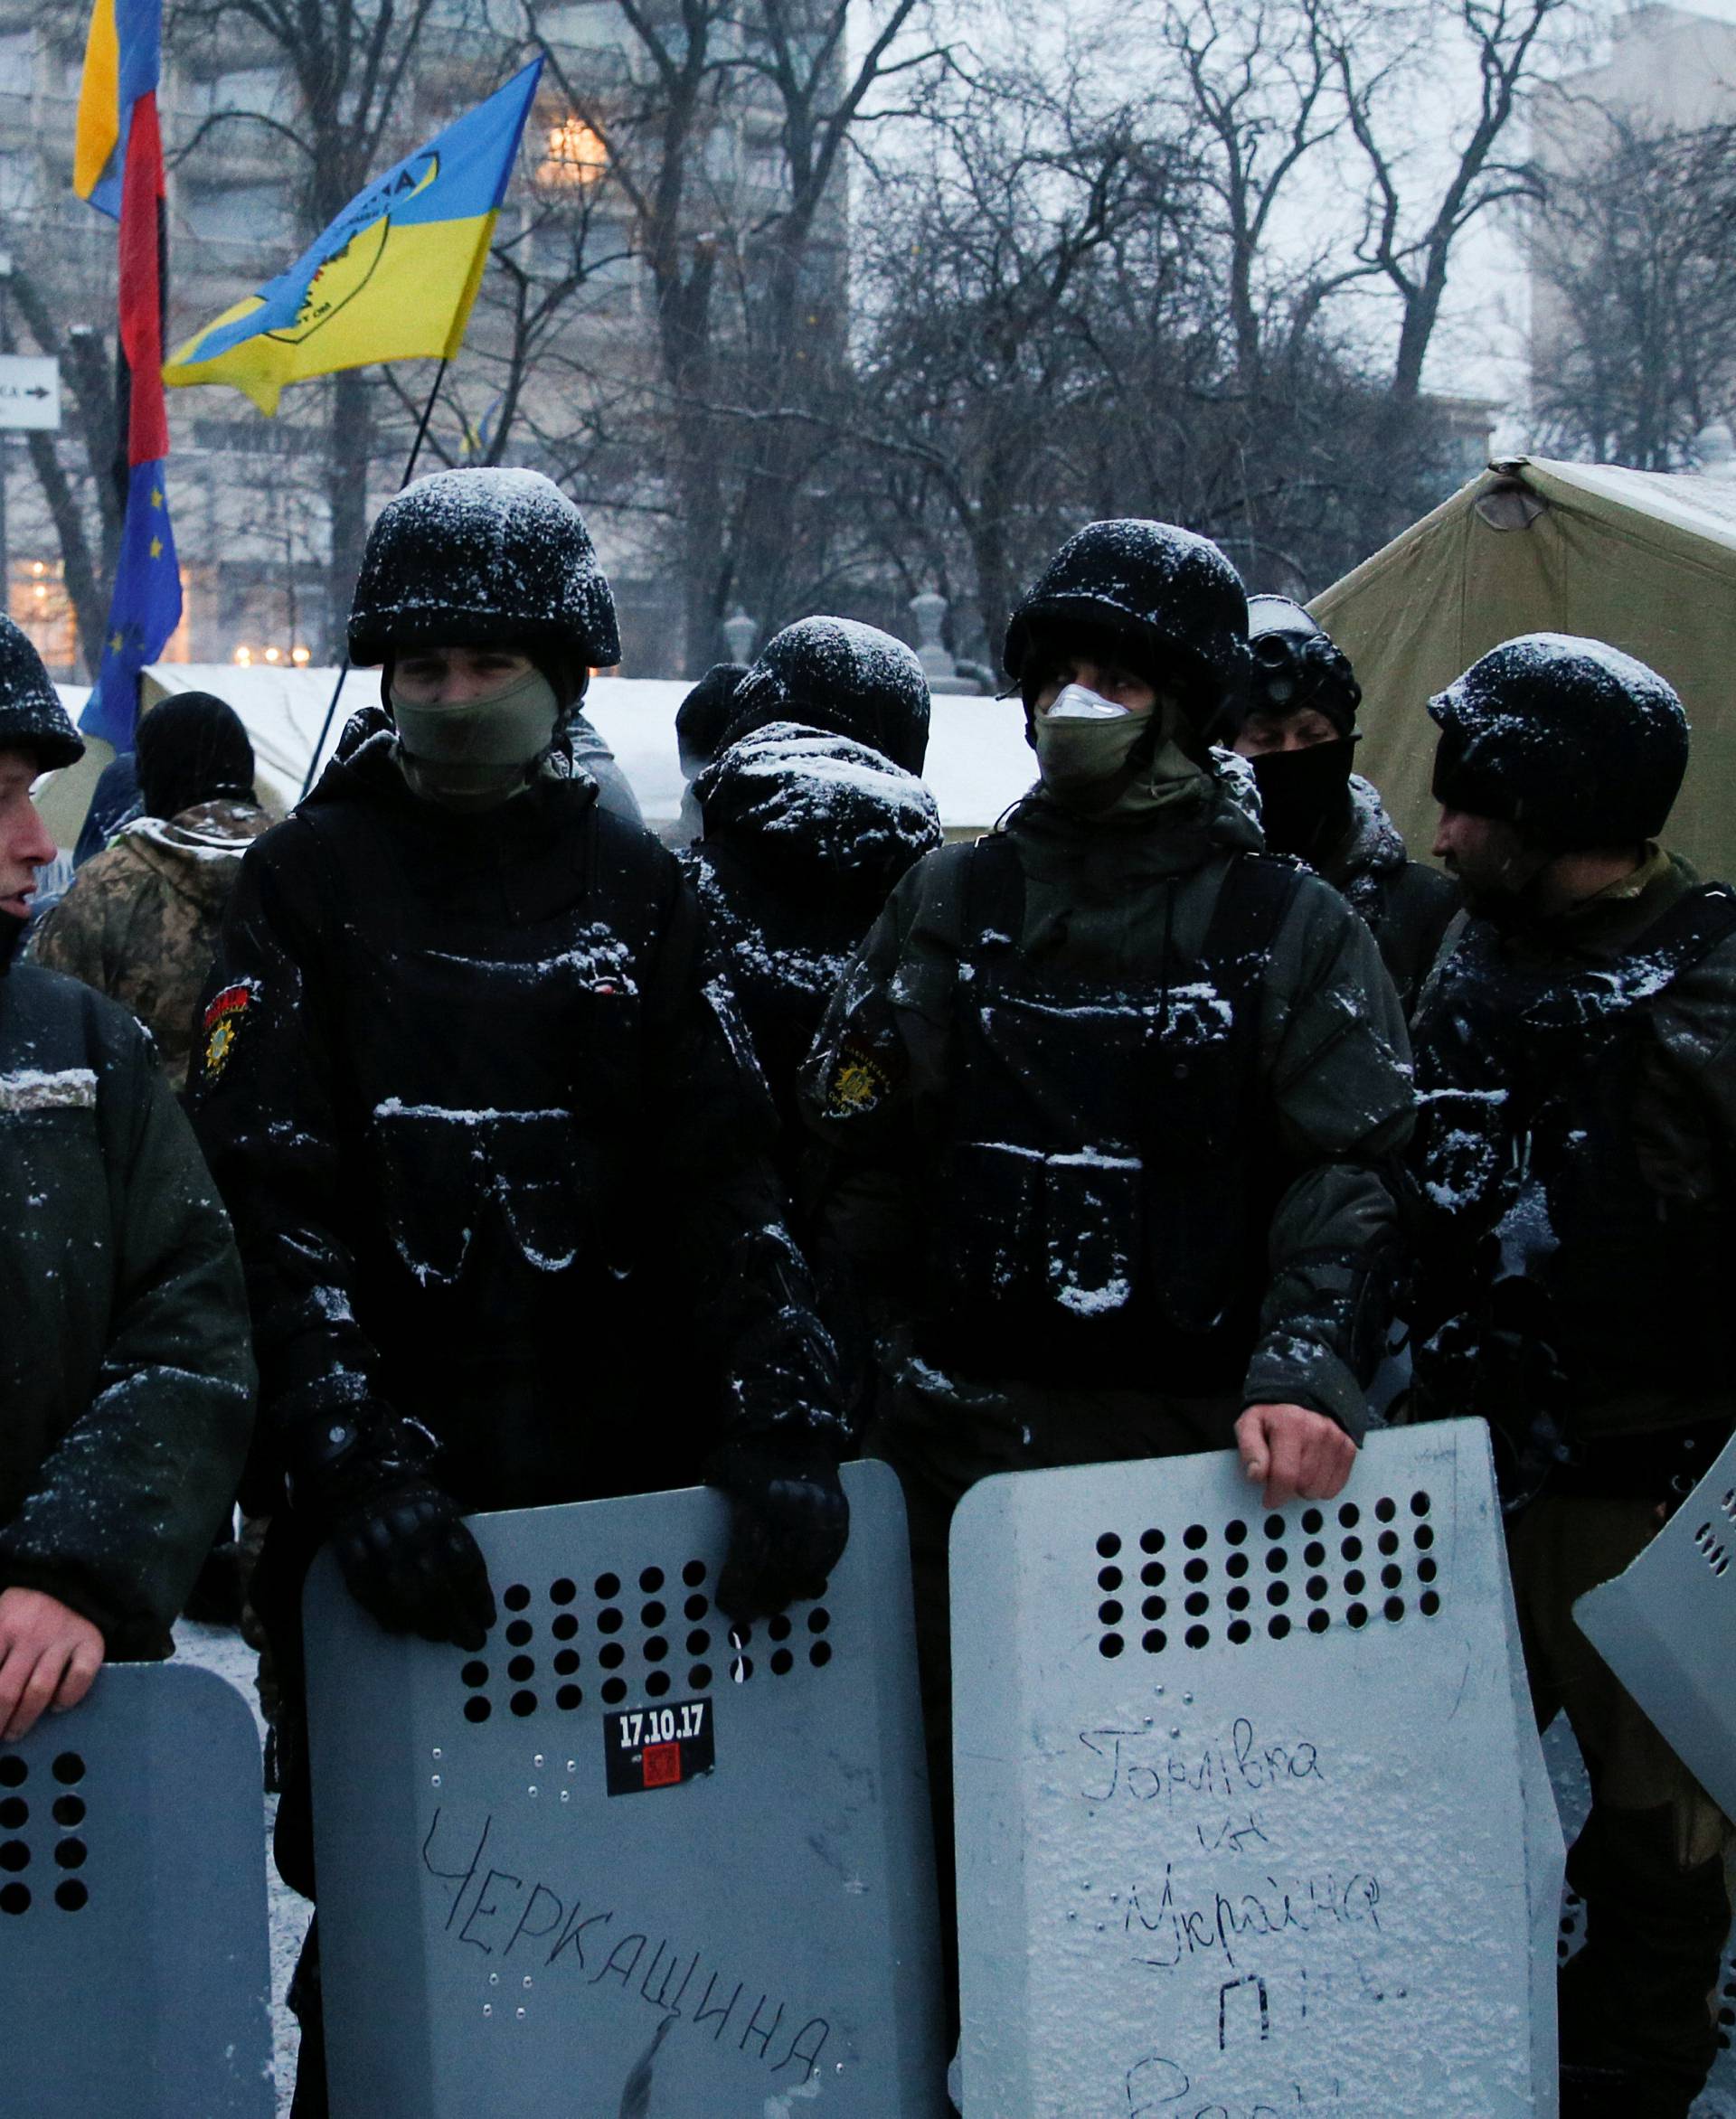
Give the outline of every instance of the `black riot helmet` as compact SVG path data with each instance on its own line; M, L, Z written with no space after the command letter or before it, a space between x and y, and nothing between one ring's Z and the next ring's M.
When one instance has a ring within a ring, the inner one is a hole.
M1096 640L1153 684L1176 686L1197 735L1215 740L1231 732L1245 709L1249 661L1247 598L1238 571L1212 541L1173 525L1142 518L1090 523L1064 543L1013 612L1003 653L1005 669L1021 686L1029 713L1049 657Z
M613 665L620 655L614 601L581 513L550 479L524 469L476 468L445 471L415 481L386 504L369 532L348 627L350 659L361 666L386 663L416 647L514 645L542 660L570 661L582 669Z
M720 749L774 720L799 722L839 734L873 749L914 776L922 773L930 719L930 691L920 659L906 644L872 626L844 618L816 615L786 626L769 641L732 693L731 719Z
M1330 720L1341 737L1352 734L1362 695L1348 658L1300 604L1277 594L1260 594L1249 598L1249 638L1253 664L1248 711L1279 718L1311 707Z
M33 755L42 771L71 765L84 754L85 744L75 730L34 646L18 626L0 613L0 749L18 749Z
M1510 822L1527 843L1554 853L1626 845L1654 838L1662 831L1684 777L1689 753L1689 727L1681 701L1672 687L1646 664L1601 642L1581 636L1541 633L1518 636L1486 653L1429 705L1440 731L1432 790L1443 806Z

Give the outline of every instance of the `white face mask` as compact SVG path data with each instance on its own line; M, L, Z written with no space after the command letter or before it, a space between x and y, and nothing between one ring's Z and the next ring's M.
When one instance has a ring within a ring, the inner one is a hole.
M1062 688L1051 706L1042 711L1038 720L1086 720L1132 718L1131 710L1109 701L1095 692L1077 683L1070 683Z

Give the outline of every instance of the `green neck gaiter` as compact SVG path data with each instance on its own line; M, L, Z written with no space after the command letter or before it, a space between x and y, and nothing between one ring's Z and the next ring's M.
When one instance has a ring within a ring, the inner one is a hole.
M398 731L400 765L412 791L425 798L456 809L480 810L498 805L528 786L534 767L553 741L559 712L557 697L545 674L533 668L505 688L482 698L449 703L413 702L392 689L390 707Z
M1133 714L1098 700L1101 711L1084 710L1096 695L1069 685L1054 705L1064 710L1077 700L1080 711L1037 713L1033 727L1039 771L1044 790L1056 803L1078 815L1099 819L1137 817L1195 799L1206 771L1183 747L1177 737L1185 724L1180 704L1162 699L1150 714Z

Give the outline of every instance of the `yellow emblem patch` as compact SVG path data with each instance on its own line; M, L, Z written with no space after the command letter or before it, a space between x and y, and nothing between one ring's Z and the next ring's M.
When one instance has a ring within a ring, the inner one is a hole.
M255 1003L259 991L256 981L242 981L230 985L218 994L203 1013L203 1025L205 1036L203 1064L206 1078L213 1079L220 1076L232 1053L248 1010Z
M837 1117L861 1116L874 1109L891 1087L890 1074L879 1060L858 1044L849 1043L842 1047L834 1067L826 1104L826 1116Z

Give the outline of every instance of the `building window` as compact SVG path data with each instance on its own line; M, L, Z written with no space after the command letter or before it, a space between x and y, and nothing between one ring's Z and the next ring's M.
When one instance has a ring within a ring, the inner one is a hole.
M78 631L74 612L64 586L61 562L39 559L13 560L9 567L8 601L10 616L31 641L52 676L75 682L78 666Z
M535 183L552 188L568 188L594 183L606 173L608 157L604 140L578 116L571 114L543 129L544 153L535 170Z

